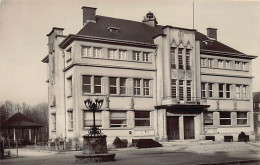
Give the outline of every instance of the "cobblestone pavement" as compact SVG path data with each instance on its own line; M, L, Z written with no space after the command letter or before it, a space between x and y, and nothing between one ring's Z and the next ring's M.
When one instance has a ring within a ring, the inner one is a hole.
M189 164L187 165L196 164L239 161L260 160L260 144L255 142L251 142L247 143L239 142L226 143L222 143L204 144L194 144L169 146L157 148L141 149L129 148L110 151L110 153L116 153L116 161L112 162L103 162L102 165L108 165L112 164L119 165L140 165L146 165L183 164ZM20 157L1 160L1 164L17 164L21 165L48 164L78 164L75 161L74 155L81 153L80 151L54 152L32 150L20 149L19 152ZM259 162L252 162L252 164L260 164ZM236 163L239 164L248 164L248 162L244 163Z

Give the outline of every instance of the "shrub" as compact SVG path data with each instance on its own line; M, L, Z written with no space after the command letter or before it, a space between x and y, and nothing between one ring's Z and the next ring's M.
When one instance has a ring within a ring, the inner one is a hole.
M116 148L126 148L128 143L127 139L122 139L122 140L118 137L117 136L113 142L113 146Z

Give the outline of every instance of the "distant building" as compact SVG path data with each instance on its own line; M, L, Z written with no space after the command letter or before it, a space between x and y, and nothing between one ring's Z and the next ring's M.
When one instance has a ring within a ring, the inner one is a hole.
M108 135L108 144L112 143L116 136L127 140L131 143L131 139L150 138L161 141L170 140L201 139L210 139L218 141L237 141L238 134L242 131L249 135L250 140L254 140L252 93L252 67L251 62L256 56L244 54L222 43L217 40L217 28L207 28L207 36L193 29L159 25L153 13L147 13L141 22L96 15L96 8L83 7L83 27L77 34L64 36L63 29L54 27L48 35L49 54L41 61L48 64L48 79L50 127L49 137L53 139L60 138L74 142L78 140L82 141L82 136L86 134L93 123L92 113L86 109L83 101L88 97L94 98L99 97L105 100L104 104L101 109L96 115L98 125L104 134Z
M254 93L253 94L253 113L254 117L253 115L254 119L254 129L257 141L258 140L260 140L260 92L256 92Z

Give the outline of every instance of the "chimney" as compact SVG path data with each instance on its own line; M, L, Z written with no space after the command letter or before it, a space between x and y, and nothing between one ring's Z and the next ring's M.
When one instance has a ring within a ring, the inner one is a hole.
M215 28L207 28L207 37L214 40L217 40L217 29Z
M154 15L150 10L149 13L145 14L147 15L143 17L145 18L141 21L151 27L153 27L158 24L158 23L155 16Z
M96 23L96 10L97 8L83 6L82 8L83 12L83 25L86 25L88 22L92 22Z

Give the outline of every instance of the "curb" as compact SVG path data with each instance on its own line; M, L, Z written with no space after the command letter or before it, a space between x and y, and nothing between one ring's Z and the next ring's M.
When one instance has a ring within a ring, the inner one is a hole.
M216 165L221 165L226 164L224 165L231 164L235 164L240 163L238 164L242 163L240 164L251 163L260 162L260 159L253 159L251 160L239 160L233 161L221 162L217 162L203 163L195 164L198 165L213 165L211 164Z

